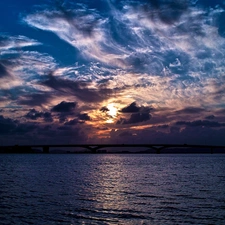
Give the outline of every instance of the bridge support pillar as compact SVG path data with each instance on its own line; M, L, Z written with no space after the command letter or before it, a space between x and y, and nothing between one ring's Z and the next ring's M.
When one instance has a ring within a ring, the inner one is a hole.
M92 148L91 151L91 153L96 154L97 153L97 149L96 148Z
M213 150L212 146L210 150L211 154L213 154Z
M43 153L49 153L49 146L43 146Z

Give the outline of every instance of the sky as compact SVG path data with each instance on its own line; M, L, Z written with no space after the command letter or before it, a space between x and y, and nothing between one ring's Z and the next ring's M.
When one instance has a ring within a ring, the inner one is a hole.
M225 1L221 0L99 0L92 1L85 0L9 0L0 2L0 145L23 144L130 143L225 145Z

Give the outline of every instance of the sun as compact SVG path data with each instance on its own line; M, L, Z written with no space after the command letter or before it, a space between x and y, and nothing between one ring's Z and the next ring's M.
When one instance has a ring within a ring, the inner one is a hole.
M108 110L107 113L110 117L106 122L109 123L113 123L114 122L114 118L116 118L118 110L115 106L115 104L113 103L111 103L107 105Z
M109 112L108 110L108 115L109 115L114 118L115 117L116 117L118 109L117 111L117 109L114 104L115 103L110 103L109 105L108 103L107 109L108 107Z

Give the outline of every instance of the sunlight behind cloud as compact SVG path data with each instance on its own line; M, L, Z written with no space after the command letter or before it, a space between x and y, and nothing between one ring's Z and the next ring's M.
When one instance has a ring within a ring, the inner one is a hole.
M118 110L117 108L116 108L114 103L111 103L107 105L107 107L109 111L106 113L112 118L110 118L105 122L108 123L113 123L115 118L116 118Z

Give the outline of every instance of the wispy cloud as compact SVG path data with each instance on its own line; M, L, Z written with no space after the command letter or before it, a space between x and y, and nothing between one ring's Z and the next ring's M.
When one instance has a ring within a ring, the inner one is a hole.
M102 17L96 12L92 10L90 13L86 8L79 9L67 11L65 10L67 9L55 11L44 11L29 15L23 19L29 25L37 28L42 30L49 31L54 33L60 38L79 50L84 57L90 59L94 59L107 64L113 63L111 64L121 66L123 65L123 63L120 55L113 53L113 51L117 51L121 52L120 48L115 49L115 45L112 45L111 41L111 37L107 35L107 32L105 32L105 27L107 23L107 19Z
M25 47L40 45L41 45L41 43L33 39L31 39L25 36L20 35L18 36L12 36L4 34L0 34L0 47L1 55L3 54L12 53L13 50L17 50L18 51Z
M142 4L134 4L124 1L122 8L116 7L110 3L109 8L110 17L105 16L95 9L91 10L84 5L74 5L74 9L57 8L53 11L44 10L29 15L23 19L27 24L42 30L53 32L60 38L79 50L84 58L96 61L85 70L80 66L60 69L54 73L59 76L64 74L75 80L90 80L95 83L107 81L107 85L116 90L118 95L122 96L125 105L129 101L136 100L144 104L150 104L156 107L170 107L174 110L180 110L191 106L196 108L209 107L221 103L213 101L214 90L212 83L215 79L220 82L224 65L223 52L225 41L218 32L214 23L223 11L221 7L209 9L202 7L198 7L186 1L152 2L147 1ZM62 86L57 88L55 83L54 88L74 93L80 100L85 101L85 93L79 87L79 94L70 88L67 81L62 81ZM89 89L87 93L91 94L92 100L97 93ZM207 95L207 100L203 97Z

